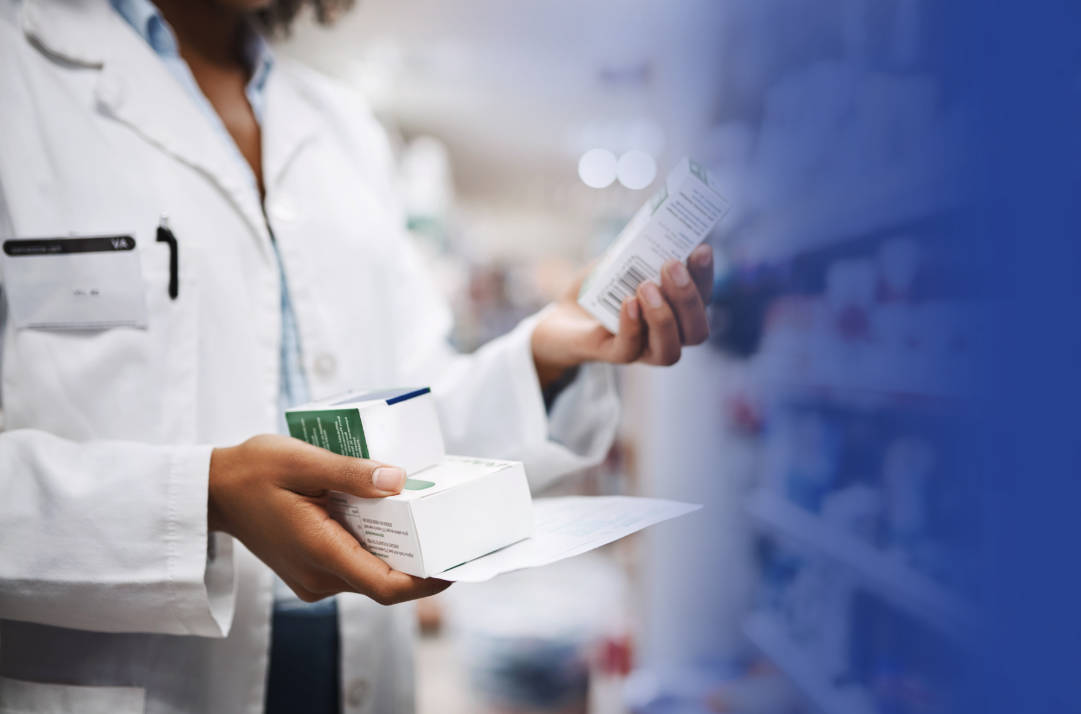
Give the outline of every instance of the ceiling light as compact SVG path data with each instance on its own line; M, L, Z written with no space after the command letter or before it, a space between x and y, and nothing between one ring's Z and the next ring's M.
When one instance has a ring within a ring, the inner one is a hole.
M595 148L584 153L580 158L578 164L578 172L581 179L586 185L592 188L604 188L610 185L617 179L617 158L609 149Z
M641 150L632 150L624 153L619 157L616 170L619 182L627 188L636 190L648 187L655 179L657 170L656 163L651 155Z

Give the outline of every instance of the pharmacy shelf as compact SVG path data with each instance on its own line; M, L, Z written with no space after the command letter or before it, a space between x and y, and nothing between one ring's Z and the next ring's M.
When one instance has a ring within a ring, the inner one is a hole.
M956 209L959 204L948 181L943 177L931 173L919 178L901 175L892 180L869 181L857 192L837 196L834 182L825 182L794 200L777 206L748 227L747 259L753 262L774 262L794 256L822 250L872 234L883 235L895 232L904 232Z
M862 542L853 535L841 532L826 523L818 516L775 496L759 493L748 501L747 510L758 526L764 530L776 534L800 547L825 556L847 568L859 579L862 585L911 615L933 626L962 645L969 643L974 626L972 612L960 598L919 572L889 557L879 549Z
M752 379L764 397L814 397L840 404L869 407L918 406L960 409L970 397L956 380L945 379L945 375L959 372L962 368L957 359L933 361L916 353L901 361L895 349L836 338L828 340L810 330L786 340L800 342L799 348L786 347L765 342L752 367Z
M863 411L898 408L921 409L927 411L946 411L952 414L964 411L967 402L957 394L890 386L877 387L855 386L837 383L787 380L782 381L763 382L763 395L788 402L812 400Z
M748 640L786 676L809 703L822 714L874 714L874 708L866 691L857 685L836 686L816 658L803 650L786 633L781 623L769 615L757 613L745 619L743 631Z

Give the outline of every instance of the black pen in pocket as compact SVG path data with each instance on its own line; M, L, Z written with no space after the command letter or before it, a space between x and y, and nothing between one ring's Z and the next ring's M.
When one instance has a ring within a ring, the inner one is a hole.
M168 218L163 215L160 220L156 236L156 241L165 243L168 245L170 253L169 258L169 279L168 292L170 299L174 300L178 298L179 284L178 275L179 271L178 258L178 246L177 241L169 226Z

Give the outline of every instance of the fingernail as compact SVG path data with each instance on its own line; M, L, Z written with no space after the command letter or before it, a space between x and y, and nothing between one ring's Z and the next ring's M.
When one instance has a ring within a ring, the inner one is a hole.
M663 303L663 299L659 290L656 284L652 282L646 282L641 289L642 295L648 305L652 308L657 308L661 307Z
M669 274L677 286L683 288L688 287L691 283L691 277L685 266L681 263L677 262L671 264L668 269Z
M703 267L710 263L713 256L713 252L712 248L706 245L703 245L696 249L692 257L696 264Z
M637 299L632 297L628 299L627 308L628 313L629 317L633 320L639 320L639 307Z
M404 485L406 474L402 469L395 467L380 467L375 470L373 474L373 485L380 490L398 492Z

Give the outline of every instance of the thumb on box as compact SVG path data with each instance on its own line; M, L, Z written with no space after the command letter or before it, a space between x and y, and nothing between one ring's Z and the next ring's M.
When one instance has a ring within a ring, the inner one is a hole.
M298 441L297 449L289 469L293 490L312 493L333 490L364 498L382 498L400 493L406 481L406 472L398 467L367 459L344 456Z

